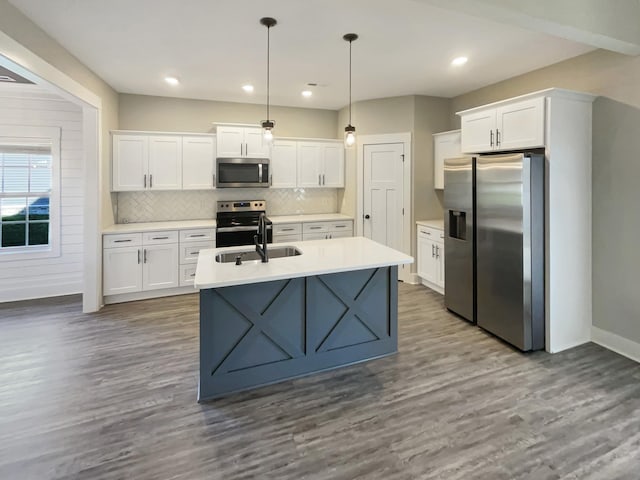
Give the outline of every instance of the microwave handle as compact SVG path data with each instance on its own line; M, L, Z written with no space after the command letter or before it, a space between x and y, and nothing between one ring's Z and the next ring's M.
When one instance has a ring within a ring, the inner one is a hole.
M258 181L259 183L263 183L263 165L264 164L260 163L258 165L258 176L259 180Z

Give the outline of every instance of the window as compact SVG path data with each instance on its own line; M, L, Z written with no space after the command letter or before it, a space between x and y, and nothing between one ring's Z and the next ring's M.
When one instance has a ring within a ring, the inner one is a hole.
M59 191L57 177L59 158L59 141L50 135L57 133L59 138L59 129L45 129L33 127L0 127L0 256L5 257L5 254L20 254L42 253L57 254L59 248L56 236L59 230L57 210ZM48 132L48 136L39 136ZM18 136L19 132L26 136ZM11 255L11 260L17 259Z

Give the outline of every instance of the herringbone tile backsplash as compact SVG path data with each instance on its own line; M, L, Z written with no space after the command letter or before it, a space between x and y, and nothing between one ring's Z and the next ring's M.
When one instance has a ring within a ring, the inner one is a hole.
M216 214L216 202L222 200L246 200L263 199L267 201L267 214L274 215L332 213L337 211L337 189L226 189L210 191L165 191L143 192L121 192L117 194L116 213L117 223L130 223L178 220L212 219Z

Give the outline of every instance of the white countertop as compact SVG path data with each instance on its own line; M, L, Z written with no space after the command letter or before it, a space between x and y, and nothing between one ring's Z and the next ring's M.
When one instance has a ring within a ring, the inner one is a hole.
M132 233L162 230L173 230L203 228L216 228L216 219L204 219L200 220L170 221L120 224L116 224L103 229L103 234L122 233ZM337 213L326 213L322 214L307 214L291 215L267 216L274 224L330 221L337 221L354 220L349 216Z
M431 220L422 220L416 221L417 224L423 226L434 228L440 230L444 230L444 220L442 219L435 219Z
M216 228L216 219L205 219L203 220L167 221L159 222L136 223L122 224L116 224L103 229L103 234L122 233L132 233L162 230L176 230L187 229L210 228Z
M272 216L268 214L268 218L275 224L292 223L310 222L333 221L338 221L353 220L353 218L349 216L337 213L325 213L323 214L311 214L289 215Z
M250 247L230 247L201 250L199 255L195 279L196 288L204 289L263 282L283 279L326 274L412 263L414 259L410 256L363 237L348 237L335 239L293 242L282 244L273 244L272 248L284 246L294 246L303 252L298 256L270 259L268 263L263 263L259 260L245 261L239 267L232 263L216 263L215 255L222 252L237 252L254 249Z

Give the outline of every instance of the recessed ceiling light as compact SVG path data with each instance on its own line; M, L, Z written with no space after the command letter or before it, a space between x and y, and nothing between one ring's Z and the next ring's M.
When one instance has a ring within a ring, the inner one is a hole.
M180 83L177 77L168 76L166 78L165 76L165 81L170 85L175 86L179 84Z
M254 90L254 86L250 84L246 84L242 86L242 88L243 90L248 93L252 93Z
M303 97L308 98L312 96L313 94L314 93L310 90L305 90L301 92L301 93Z
M454 59L451 63L452 65L456 66L460 66L465 64L466 62L467 64L468 58L466 57L462 56Z

